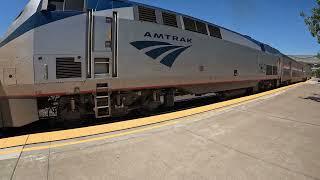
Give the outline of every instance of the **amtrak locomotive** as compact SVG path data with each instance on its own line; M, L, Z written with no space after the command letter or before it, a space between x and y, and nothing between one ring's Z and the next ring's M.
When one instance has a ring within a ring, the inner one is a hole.
M305 80L309 77L305 66L282 54L274 48L246 36L216 25L185 15L162 9L124 0L31 0L9 28L0 44L0 94L1 98L0 107L0 127L20 127L47 117L55 117L66 122L80 119L89 115L101 118L125 115L134 110L146 112L154 110L161 106L172 107L176 96L191 94L200 95L211 93L253 92Z

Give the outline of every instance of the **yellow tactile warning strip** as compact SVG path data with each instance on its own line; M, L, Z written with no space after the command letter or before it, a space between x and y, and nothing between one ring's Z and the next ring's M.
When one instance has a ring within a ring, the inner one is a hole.
M17 153L34 151L50 149L51 148L57 148L67 146L74 145L91 142L108 139L115 138L123 136L130 135L155 129L172 125L176 124L180 121L171 121L169 122L164 124L158 125L153 126L135 130L130 131L121 133L114 134L98 137L88 139L80 140L69 142L63 143L59 143L47 145L42 145L34 147L28 147L26 148L22 146L20 146L14 149L6 149L0 150L0 158L1 156L1 155L5 155Z
M88 127L75 129L52 132L33 134L15 137L9 138L0 139L0 149L27 145L57 141L89 136L112 132L145 126L176 119L201 113L221 108L246 102L265 96L269 95L303 84L303 83L296 84L280 88L257 94L249 96L231 100L210 105L175 112L149 117L126 121L109 124ZM116 137L118 135L110 135Z
M4 148L13 147L26 144L26 143L28 136L29 135L23 135L25 136L12 137L10 138L0 139L0 149Z

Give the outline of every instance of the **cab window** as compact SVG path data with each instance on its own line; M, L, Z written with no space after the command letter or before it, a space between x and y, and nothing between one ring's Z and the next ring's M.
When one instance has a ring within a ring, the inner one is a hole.
M48 0L48 9L51 11L83 11L84 9L84 0Z

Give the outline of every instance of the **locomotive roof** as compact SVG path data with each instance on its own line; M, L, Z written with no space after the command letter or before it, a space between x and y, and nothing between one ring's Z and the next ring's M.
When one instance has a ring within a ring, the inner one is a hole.
M271 46L261 42L247 35L242 34L229 29L210 22L205 21L195 17L177 12L170 10L145 4L132 1L128 0L103 0L105 1L97 0L87 0L88 2L88 8L99 10L110 8L128 7L135 6L142 6L160 10L172 13L186 17L191 18L198 21L226 30L241 36L258 45L259 46L264 45L265 51L266 51L273 54L280 54L282 53L278 50L272 47ZM110 4L107 3L109 2Z
M270 53L277 54L282 54L278 50L270 46L252 38L250 36L239 33L218 25L187 15L169 10L140 3L132 1L126 0L87 0L87 9L103 10L115 8L127 7L138 6L143 6L155 9L157 9L172 13L186 17L220 28L236 34L243 37L259 46L263 45L265 50ZM42 15L34 16L34 14L41 10L41 0L30 0L23 10L9 28L3 39L0 42L0 47L4 45L13 39L22 34L21 29L25 31L30 30L36 27L36 23L32 21L32 17L34 21L43 21L40 16L44 16ZM79 14L81 12L77 12L71 13L69 11L68 15L57 16L56 19L58 20L70 16ZM41 26L47 22L42 22L43 24L40 23ZM25 26L22 29L21 26ZM29 28L25 28L29 26Z

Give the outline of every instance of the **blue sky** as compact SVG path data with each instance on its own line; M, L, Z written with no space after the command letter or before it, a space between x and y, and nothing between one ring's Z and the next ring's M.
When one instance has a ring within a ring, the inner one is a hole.
M266 43L278 49L285 54L301 54L305 55L310 54L315 54L320 51L320 47L315 38L312 37L304 23L302 18L299 15L301 11L310 12L312 8L316 6L316 0L230 0L137 0L135 1L148 4L190 15L216 24L244 34L246 34L258 40ZM28 1L29 0L2 0L5 1L0 7L0 37L4 34L10 24L23 8Z

